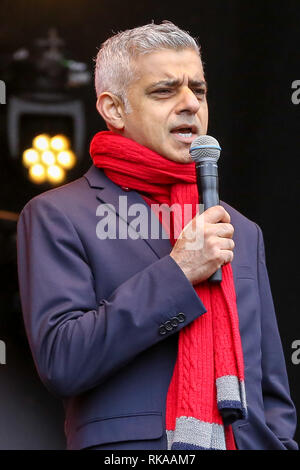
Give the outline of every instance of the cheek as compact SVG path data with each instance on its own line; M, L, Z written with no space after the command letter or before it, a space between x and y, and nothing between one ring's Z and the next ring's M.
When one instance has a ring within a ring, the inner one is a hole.
M169 133L167 132L168 126L168 112L162 112L162 103L158 106L152 104L151 106L142 99L139 103L135 102L134 110L128 115L128 121L130 128L130 133L143 144L149 147L155 146L158 150L163 148L168 142Z
M166 139L165 130L166 126L164 121L158 116L154 114L150 115L148 115L147 119L143 118L143 125L144 129L148 134L149 138L153 140L158 140L162 142Z
M200 115L200 121L202 116L202 121L204 125L205 123L207 127L208 121L208 109L207 102L203 107L203 108Z

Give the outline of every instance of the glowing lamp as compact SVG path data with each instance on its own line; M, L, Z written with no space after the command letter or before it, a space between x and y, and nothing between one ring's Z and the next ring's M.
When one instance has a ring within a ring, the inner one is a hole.
M39 155L38 151L32 148L25 150L22 157L23 165L27 168L36 163L39 162Z
M48 150L42 152L41 159L44 164L48 166L56 164L55 163L55 155L52 151Z
M29 178L35 183L39 184L45 182L47 177L46 171L45 167L41 164L40 163L36 163L29 168Z
M56 184L62 182L65 178L65 172L63 168L57 165L52 165L47 168L47 177L50 182Z
M66 151L59 152L57 156L57 161L63 168L68 169L69 169L73 168L76 162L76 158L74 153L73 152L69 150L64 150Z
M66 136L62 135L57 135L53 137L52 136L50 143L50 148L58 152L63 151L69 148L70 143Z
M46 134L40 134L33 139L33 144L34 148L40 151L44 151L49 149L50 143L50 139L48 135Z

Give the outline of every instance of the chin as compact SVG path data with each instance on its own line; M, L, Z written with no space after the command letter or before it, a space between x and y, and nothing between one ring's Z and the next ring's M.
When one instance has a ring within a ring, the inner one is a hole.
M187 148L186 150L180 149L180 150L172 148L161 148L158 150L154 150L158 153L165 158L171 161L173 161L179 163L190 163L192 160L190 156L189 151Z
M180 162L178 163L191 163L192 160L188 152L187 154L183 154L179 155L176 156L176 160L175 159L174 157L174 161Z
M172 156L164 157L171 161L175 162L176 163L183 163L181 164L191 163L192 160L191 160L189 156L180 156L176 155L178 156Z

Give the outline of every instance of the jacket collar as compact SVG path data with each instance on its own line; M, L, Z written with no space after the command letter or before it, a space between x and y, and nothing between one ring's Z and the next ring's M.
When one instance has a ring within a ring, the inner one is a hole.
M129 226L130 220L123 217L119 210L119 196L127 196L127 208L135 204L142 204L147 208L148 222L148 231L150 234L151 220L151 210L148 204L147 204L139 193L133 190L129 191L125 191L119 186L113 182L105 175L104 171L92 165L84 176L88 182L91 188L98 189L96 193L96 198L102 202L108 204L112 204L116 211L117 216L126 221ZM143 238L139 232L135 230L139 238L149 245L156 255L160 258L170 253L172 248L169 238L152 239L150 235L148 238ZM165 233L163 228L159 225L163 233ZM131 229L133 229L131 224Z

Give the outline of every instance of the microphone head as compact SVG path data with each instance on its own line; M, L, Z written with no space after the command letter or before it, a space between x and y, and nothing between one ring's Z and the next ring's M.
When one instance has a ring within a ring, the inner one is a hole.
M204 162L206 161L217 162L220 156L221 148L217 140L213 137L206 135L201 135L194 139L190 147L190 153L191 157L194 162Z

